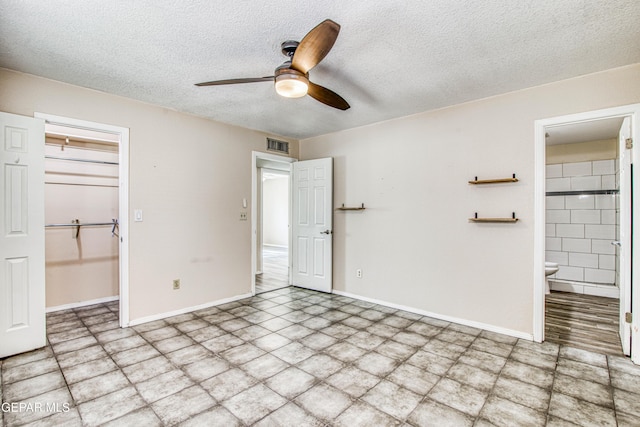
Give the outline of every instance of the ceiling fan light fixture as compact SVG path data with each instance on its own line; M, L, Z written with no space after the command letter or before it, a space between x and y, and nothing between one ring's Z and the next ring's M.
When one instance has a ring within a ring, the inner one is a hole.
M306 76L305 76L300 73L291 72L291 73L286 72L276 76L275 81L275 88L277 93L281 96L289 98L297 98L305 96L308 92L309 82Z

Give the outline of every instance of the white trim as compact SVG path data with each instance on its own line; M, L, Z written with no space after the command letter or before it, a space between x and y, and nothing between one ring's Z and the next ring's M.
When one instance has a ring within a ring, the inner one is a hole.
M48 313L65 310L82 307L93 305L97 304L106 303L119 300L119 296L112 296L110 297L105 297L92 300L84 301L56 306L46 308L46 313Z
M253 296L250 292L246 294L243 294L232 297L222 299L195 306L180 309L168 312L153 315L136 319L130 321L128 326L133 326L167 318L187 313L233 302L244 299L250 298Z
M129 210L129 128L94 122L35 112L33 117L45 119L46 123L91 130L96 130L119 135L119 228L120 243L119 264L119 292L120 306L119 315L120 327L125 327L129 325Z
M261 159L290 164L297 161L295 158L255 151L252 151L251 182L251 294L255 295L256 291L255 286L255 277L257 273L257 210L258 206L257 193L257 160ZM289 216L291 219L291 184L292 180L290 178L289 199ZM291 254L289 250L289 260L288 264L290 270L291 262ZM289 228L289 247L291 247L291 233ZM292 278L289 270L289 280Z
M534 340L540 342L544 340L544 273L545 233L545 152L546 148L545 137L545 128L571 123L584 122L609 118L630 116L632 121L632 135L637 145L640 138L640 103L622 106L537 120L534 123L535 130L534 151L535 155L534 164L534 269L533 322ZM632 348L631 352L632 360L636 363L640 363L640 343L632 339ZM636 173L633 186L635 199L640 201L640 174ZM635 313L640 313L640 297L636 294L631 304ZM640 150L636 147L632 153L632 163L640 164ZM640 315L635 315L632 327L637 335L640 329ZM631 268L640 271L640 257L636 255L631 261ZM640 209L634 209L631 222L640 223ZM640 248L640 233L634 233L632 247ZM632 283L625 284L633 289L640 289L636 284L637 274ZM621 287L620 292L625 292Z
M334 289L332 293L343 296L376 304L409 312L412 313L462 325L497 333L531 341L534 337L530 334L479 322L472 321L455 317L438 314L402 305L366 297Z

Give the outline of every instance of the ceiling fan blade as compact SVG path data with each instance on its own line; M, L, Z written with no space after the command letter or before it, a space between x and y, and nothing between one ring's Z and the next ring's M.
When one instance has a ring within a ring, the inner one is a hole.
M213 81L194 84L197 86L205 86L224 85L233 84L250 83L266 81L274 81L275 76L269 76L265 77L253 78L248 78L230 79Z
M308 95L320 102L325 104L331 107L336 108L342 110L346 110L350 108L350 105L340 96L334 92L322 86L309 82Z
M327 19L311 30L302 40L296 49L292 61L292 68L293 68L305 74L314 67L326 56L333 46L340 30L340 25L331 20Z

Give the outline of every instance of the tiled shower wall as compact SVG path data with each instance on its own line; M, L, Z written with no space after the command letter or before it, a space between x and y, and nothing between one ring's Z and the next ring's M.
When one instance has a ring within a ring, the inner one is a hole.
M618 264L616 247L610 243L618 239L619 233L617 207L619 207L618 194L580 194L576 195L546 195L546 261L557 262L560 266L559 271L550 278L555 279L596 284L616 285L618 281L616 273ZM553 192L588 190L618 190L618 173L617 160L607 160L546 165L546 193Z

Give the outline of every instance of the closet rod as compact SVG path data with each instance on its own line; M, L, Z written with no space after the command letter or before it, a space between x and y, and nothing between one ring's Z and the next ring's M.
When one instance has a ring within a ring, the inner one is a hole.
M97 187L99 187L119 188L119 185L114 185L94 184L90 184L70 183L48 182L45 182L45 184L58 185L80 186Z
M71 161L82 162L99 164L114 165L119 165L119 163L117 162L99 161L95 160L83 159L73 158L69 158L54 156L46 155L45 158L48 159Z
M71 227L92 226L108 226L106 225L112 226L118 222L106 222L104 223L65 223L51 224L47 224L46 223L45 228L56 227Z

